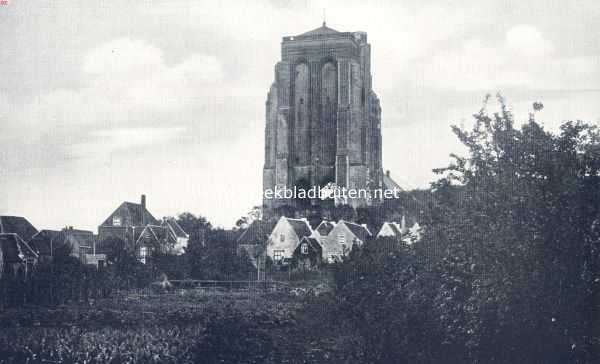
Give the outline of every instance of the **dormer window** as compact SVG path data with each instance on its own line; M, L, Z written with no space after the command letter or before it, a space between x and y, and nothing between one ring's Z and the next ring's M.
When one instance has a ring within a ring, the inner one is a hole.
M113 216L112 223L113 226L122 226L122 221L120 216Z
M345 244L345 235L343 233L339 233L341 234L338 234L338 242L341 244Z
M280 242L285 242L285 236L286 235L282 234L280 236Z
M308 244L304 243L301 246L301 253L304 254L308 254Z

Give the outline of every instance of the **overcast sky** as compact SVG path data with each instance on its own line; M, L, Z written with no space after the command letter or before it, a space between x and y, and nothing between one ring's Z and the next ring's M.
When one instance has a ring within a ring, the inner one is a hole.
M583 1L401 1L378 2L358 1L239 1L60 1L9 0L0 10L0 214L24 215L39 229L72 226L94 230L122 201L138 201L141 193L147 194L149 209L157 218L186 211L207 216L215 225L231 226L239 216L261 203L265 100L280 53L281 36L298 34L320 26L325 8L327 25L339 31L367 31L372 48L373 87L381 98L384 166L404 188L425 187L434 177L430 169L447 165L449 153L461 150L450 131L450 124L470 124L486 93L502 92L520 120L526 120L532 101L542 101L546 107L537 117L551 129L565 119L581 119L597 123L600 119L600 4L597 0Z

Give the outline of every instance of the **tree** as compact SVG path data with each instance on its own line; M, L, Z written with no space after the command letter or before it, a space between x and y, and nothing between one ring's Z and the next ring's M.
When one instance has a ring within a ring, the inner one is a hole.
M599 361L600 330L594 320L598 313L594 305L600 298L600 135L596 127L580 122L565 122L556 134L547 131L534 120L533 113L523 126L516 128L513 116L499 97L500 112L490 115L485 105L476 115L473 129L452 128L466 148L466 156L453 155L451 166L436 170L443 176L430 187L431 203L421 240L398 251L377 251L368 247L342 264L336 278L338 293L366 343L364 351L369 363L398 362L429 363L434 362L493 363L591 363Z

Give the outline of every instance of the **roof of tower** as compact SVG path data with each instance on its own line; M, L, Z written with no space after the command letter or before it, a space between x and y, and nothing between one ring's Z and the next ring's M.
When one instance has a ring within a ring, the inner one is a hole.
M340 32L331 28L327 27L325 22L324 21L321 27L320 27L307 32L303 33L297 36L307 36L320 35L335 34Z

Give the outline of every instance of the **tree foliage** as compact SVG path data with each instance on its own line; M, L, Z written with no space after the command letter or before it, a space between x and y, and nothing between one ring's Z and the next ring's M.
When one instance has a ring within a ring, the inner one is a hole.
M342 265L343 274L338 275L338 286L356 318L364 337L371 341L366 350L370 362L404 362L585 363L597 362L600 351L597 302L600 298L600 136L596 127L582 122L565 122L557 133L548 132L531 117L522 127L516 127L513 116L500 98L500 112L490 115L485 108L475 115L475 126L470 130L454 127L453 131L467 149L467 156L453 156L453 164L437 171L443 175L430 189L437 208L430 210L423 240L409 247L384 254L366 251Z

